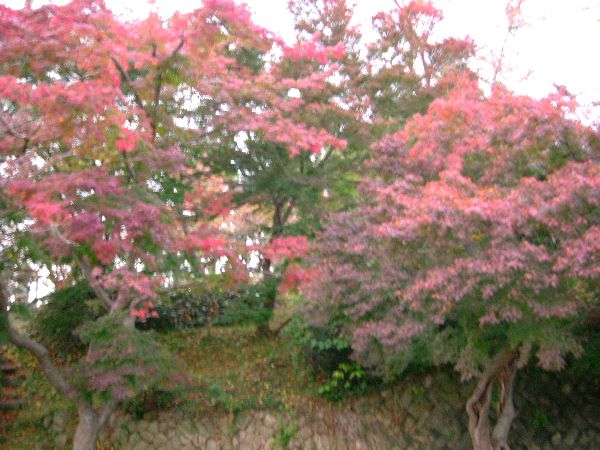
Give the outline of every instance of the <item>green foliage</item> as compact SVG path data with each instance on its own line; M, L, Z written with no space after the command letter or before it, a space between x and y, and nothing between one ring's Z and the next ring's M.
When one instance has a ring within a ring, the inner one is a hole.
M600 379L600 346L600 308L598 308L582 321L575 326L575 335L581 339L583 343L583 354L578 358L570 361L569 370L574 374L581 377L590 376Z
M340 401L351 395L364 394L367 389L367 375L363 367L359 364L355 362L349 363L341 363L336 370L333 371L328 381L317 388L317 392L330 400L336 401Z
M175 290L166 294L155 303L155 308L158 314L158 318L149 318L143 323L137 323L138 328L162 331L206 326L212 324L223 311L226 306L233 298L233 294L202 286L197 288L190 288Z
M225 308L222 315L215 320L216 325L226 326L243 325L266 325L272 317L273 309L265 307L265 304L276 295L279 282L278 277L268 277L263 281L256 284L246 286L240 289L232 295Z
M138 328L162 331L174 329L182 329L208 326L263 325L269 322L273 311L265 306L269 299L276 294L279 281L277 277L271 277L260 283L240 287L236 291L220 287L205 287L176 290L167 294L154 304L159 318L149 318L143 323L138 323Z
M142 419L146 413L155 413L159 411L163 411L174 407L181 394L176 390L155 386L139 393L132 398L127 400L123 405L123 409L137 419Z
M79 362L77 374L80 388L83 392L94 393L105 396L111 393L121 399L130 398L143 391L161 387L165 385L187 384L188 380L185 370L179 362L155 340L151 332L142 332L134 328L123 325L125 316L121 314L110 314L88 323L78 329L77 334L89 348L87 355Z
M547 412L539 409L535 409L532 414L531 423L534 429L541 430L546 429L552 425L550 418Z
M238 395L233 385L218 381L209 386L207 390L210 401L212 405L223 409L229 412L237 413L244 410L260 408L261 407L272 408L278 406L278 402L272 394L268 394L261 402L255 393L243 396Z
M285 333L289 340L302 351L296 353L294 364L296 372L301 365L300 357L309 362L314 372L317 377L327 377L327 381L317 386L316 390L318 394L332 401L341 401L349 396L365 394L369 388L381 385L381 380L368 375L364 367L350 359L352 351L348 341L337 336L327 329L310 326L304 320L302 316L298 315L293 318Z
M45 343L56 349L61 353L66 354L74 350L81 350L84 346L74 333L76 329L86 323L97 319L101 313L103 307L97 299L86 281L82 281L72 286L56 291L48 297L47 302L34 312L31 324L33 334Z
M227 391L226 387L222 384L217 382L212 384L208 387L208 394L213 405L221 407L228 411L234 412L238 412L243 409L241 404L236 400L236 396L231 393Z
M308 333L306 346L304 351L308 360L314 368L318 371L330 374L342 364L350 362L351 349L348 341L338 337L330 331L322 328L312 327L308 327L307 332Z
M287 450L292 439L297 435L299 428L298 424L293 422L288 424L286 424L280 416L278 423L277 445L279 446L281 450Z

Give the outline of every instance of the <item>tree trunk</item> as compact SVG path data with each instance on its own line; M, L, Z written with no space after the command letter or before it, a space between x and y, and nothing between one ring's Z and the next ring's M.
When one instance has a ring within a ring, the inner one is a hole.
M42 344L19 332L12 327L8 318L8 295L4 284L0 278L0 313L6 319L4 324L10 341L17 346L30 352L38 361L42 370L55 388L67 399L77 403L79 420L73 442L73 450L95 450L98 437L100 431L112 413L116 410L119 400L113 396L102 406L99 412L94 409L92 404L83 399L76 390L63 375L57 366L52 362L48 350Z
M110 416L114 413L120 401L112 395L111 398L104 403L98 412L94 409L92 405L84 401L80 401L78 405L78 416L79 420L74 437L73 446L73 450L95 450L100 431L103 429Z
M100 430L100 426L99 419L95 411L87 405L80 405L78 409L78 417L79 421L75 433L73 441L73 450L95 450Z
M498 381L500 394L498 412L498 418L492 434L492 441L495 450L510 450L508 443L508 437L511 425L516 415L513 399L514 385L514 381L517 369L517 359L514 357L510 364L504 367L500 372L498 376Z
M508 436L511 425L516 415L513 400L513 388L517 367L517 354L510 349L504 349L496 355L489 366L481 376L474 392L465 406L469 417L469 430L474 450L510 450L508 443ZM494 383L498 383L500 396L498 404L498 417L492 432L489 415Z
M276 300L276 292L268 292L267 298L264 300L263 308L267 309L272 313L274 309ZM272 337L273 333L269 326L269 318L265 323L258 325L257 330L258 336L263 337ZM269 258L265 258L262 263L261 268L263 275L263 282L270 279L272 276L270 269L271 269L271 261Z

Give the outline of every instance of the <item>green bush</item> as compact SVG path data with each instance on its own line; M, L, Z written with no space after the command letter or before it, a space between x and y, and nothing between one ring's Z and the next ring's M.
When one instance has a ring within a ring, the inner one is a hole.
M158 318L149 318L143 323L138 323L138 328L161 331L209 326L258 325L267 324L273 311L264 307L264 302L277 286L273 281L244 286L235 290L225 290L215 287L190 288L175 290L166 294L155 303L155 307L158 314Z
M266 325L272 316L272 310L265 307L265 301L275 295L278 287L278 281L274 276L269 279L258 284L244 286L231 294L221 316L217 318L215 324L222 326L247 325Z
M328 399L334 401L341 401L351 395L361 395L367 392L368 386L367 375L364 368L359 364L355 362L341 363L336 370L333 371L328 381L317 388L318 393Z
M317 393L332 401L340 401L350 396L363 395L372 390L381 389L384 385L383 380L366 371L364 367L352 360L352 348L346 339L339 337L337 332L332 328L324 328L312 326L307 323L302 315L295 315L285 333L294 347L300 348L300 352L295 352L297 358L302 358L309 363L318 384ZM297 372L301 366L295 359L293 363Z
M574 334L581 340L583 347L582 355L578 358L570 357L567 360L569 364L569 371L575 375L580 376L590 376L600 378L600 364L597 363L600 361L600 308L596 307L595 309L591 309L587 316L582 318L575 326Z
M318 372L330 375L343 364L351 363L351 348L348 341L337 336L327 329L314 327L308 327L308 331L309 337L303 351L312 367Z
M80 350L84 348L83 344L74 332L77 328L86 323L97 319L103 311L103 306L95 297L94 293L86 281L82 281L70 287L58 290L47 297L47 301L33 312L31 326L33 334L43 342L60 352L65 354L75 350Z
M125 401L123 406L123 410L137 419L142 419L146 413L155 413L173 408L176 405L179 398L178 392L167 388L154 387L138 393L136 396Z
M190 288L174 290L164 295L155 302L155 308L158 314L158 318L149 318L144 322L138 322L137 327L141 329L149 329L161 331L199 327L206 326L214 323L215 319L220 316L233 297L231 293L222 293L216 289L209 290L203 287L194 289Z

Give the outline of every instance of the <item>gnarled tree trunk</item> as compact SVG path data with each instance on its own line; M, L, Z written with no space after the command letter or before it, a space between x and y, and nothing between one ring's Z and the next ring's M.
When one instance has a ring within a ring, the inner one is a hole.
M100 430L99 418L95 411L87 405L81 404L78 408L78 424L74 435L73 444L73 450L96 450L96 444Z
M95 450L99 433L110 416L116 409L119 402L117 398L111 397L102 407L98 413L91 403L83 399L63 375L57 366L52 362L48 350L42 344L19 332L12 327L8 318L8 294L1 279L0 281L0 314L4 315L4 325L7 329L8 338L11 343L30 352L38 361L42 370L59 393L67 399L77 403L79 421L73 441L73 450Z
M469 430L474 450L510 450L508 443L509 430L516 415L513 400L513 389L518 360L517 353L510 349L504 349L495 356L489 366L481 376L475 390L467 403L466 408L469 418ZM499 392L498 415L495 426L491 427L489 415L494 386L497 382Z

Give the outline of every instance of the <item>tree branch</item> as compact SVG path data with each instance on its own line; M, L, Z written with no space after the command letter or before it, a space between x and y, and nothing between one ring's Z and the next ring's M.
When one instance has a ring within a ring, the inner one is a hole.
M167 58L160 63L163 64L168 62L176 56L183 47L185 43L185 38L182 36L179 43Z
M291 197L287 208L283 215L282 220L282 225L286 224L295 205L295 198Z
M137 177L136 178L136 173L134 168L127 154L127 152L121 152L122 155L124 160L127 171L129 175L130 181L131 181L135 182ZM153 140L155 133L155 129L154 125L152 125L153 133Z
M78 401L78 396L76 390L67 382L58 369L52 362L49 356L48 350L41 344L24 335L21 334L12 327L8 318L8 295L4 283L0 279L0 312L6 315L6 323L9 339L14 345L27 350L38 360L42 369L52 384L63 396L72 401Z
M288 318L272 332L274 336L278 336L283 329L292 321L292 318Z
M122 82L126 83L129 87L134 97L135 103L143 110L147 113L146 109L141 98L135 89L132 81L127 72L116 58L115 56L111 55L111 59L115 65L120 74Z
M111 298L108 292L100 286L98 284L92 275L92 270L90 266L86 261L75 256L74 258L88 282L93 291L104 304L109 312L111 311L115 303Z
M27 141L29 141L30 138L24 134L16 130L0 115L0 123L6 130L5 132L14 137L20 139Z

